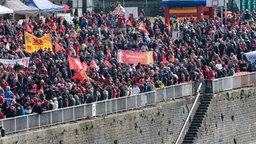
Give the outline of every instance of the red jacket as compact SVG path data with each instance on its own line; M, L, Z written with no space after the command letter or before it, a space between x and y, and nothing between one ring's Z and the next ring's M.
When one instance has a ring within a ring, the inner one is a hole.
M1 111L0 113L0 119L4 119L5 117L3 113Z
M206 71L205 74L206 79L214 79L215 78L215 74L213 70L208 70L210 71Z

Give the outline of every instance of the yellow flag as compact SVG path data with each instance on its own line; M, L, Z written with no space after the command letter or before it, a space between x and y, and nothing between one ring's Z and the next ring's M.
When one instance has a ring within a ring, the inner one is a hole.
M47 50L48 49L52 51L52 44L51 35L49 34L44 35L44 36L39 38L27 32L24 32L25 38L25 47L27 52L31 53L36 52L41 49L43 50Z

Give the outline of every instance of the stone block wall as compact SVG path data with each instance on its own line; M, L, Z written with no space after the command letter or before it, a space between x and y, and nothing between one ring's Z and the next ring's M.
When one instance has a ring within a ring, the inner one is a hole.
M215 94L211 104L210 105L205 119L198 135L198 141L195 143L202 144L217 144L215 143L222 144L248 144L256 142L256 92L255 88L246 88L237 90Z
M193 104L193 97L188 98L156 104L158 106L145 108L142 110L137 110L101 117L95 118L88 120L77 121L77 122L60 125L50 127L23 133L10 135L0 139L0 144L69 144L169 144L173 143L176 139L187 116L189 107Z

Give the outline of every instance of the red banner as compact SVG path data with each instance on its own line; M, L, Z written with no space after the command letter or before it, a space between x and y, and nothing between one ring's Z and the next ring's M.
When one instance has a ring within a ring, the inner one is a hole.
M148 64L153 64L153 53L152 51L148 52L143 52L143 53L131 51L122 50L118 50L117 59L118 62L120 63L137 64L139 63L147 65Z
M70 70L79 70L83 69L82 65L79 59L78 58L74 58L69 56L68 58Z

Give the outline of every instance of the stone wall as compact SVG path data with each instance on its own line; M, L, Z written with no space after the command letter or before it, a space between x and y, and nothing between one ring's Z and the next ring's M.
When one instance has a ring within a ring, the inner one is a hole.
M188 108L192 105L193 101L193 97L166 102L160 103L154 107L149 107L142 110L136 110L128 112L101 117L95 118L88 120L84 120L72 123L61 125L54 126L33 131L19 134L9 135L5 137L0 139L0 144L27 144L25 143L34 144L159 144L164 143L168 144L173 143L176 139L185 120L188 113Z
M200 144L247 144L256 142L256 92L255 88L245 88L241 90L235 90L231 92L226 92L215 94L211 104L210 105L207 114L199 133L197 143Z

